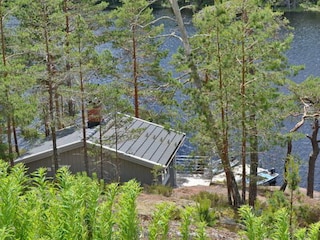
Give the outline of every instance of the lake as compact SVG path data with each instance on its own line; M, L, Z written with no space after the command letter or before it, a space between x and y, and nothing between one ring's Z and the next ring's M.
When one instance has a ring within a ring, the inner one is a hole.
M307 77L311 75L320 77L320 13L314 12L301 12L295 13L291 12L284 15L289 19L291 27L294 27L294 38L290 49L287 53L289 63L293 65L304 65L306 69L300 71L298 75L292 78L295 82L300 83L306 79ZM308 162L309 154L312 149L310 141L306 138L300 140L293 143L293 148L292 153L298 155L300 159L300 171L299 171L301 179L300 186L305 188L307 185ZM286 148L278 148L273 151L271 151L263 155L262 166L268 168L275 167L279 173L283 173L283 162L286 152ZM316 164L314 189L320 191L320 169L319 156ZM298 131L300 132L311 135L311 122L306 122L304 126ZM284 131L288 131L297 123L296 121L290 122L286 122ZM283 180L281 176L278 180L278 184L281 184Z

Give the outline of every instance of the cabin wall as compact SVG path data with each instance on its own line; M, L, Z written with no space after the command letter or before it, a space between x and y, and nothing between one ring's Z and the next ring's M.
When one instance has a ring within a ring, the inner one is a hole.
M106 158L103 158L103 176L102 178L107 182L113 182L115 181L126 182L132 179L135 179L143 185L150 185L154 182L153 181L152 169L133 163L125 160L121 159L116 160L115 158L108 157L104 157ZM98 175L101 179L101 175L100 166L97 166L96 170L98 173Z
M71 173L85 172L85 167L83 157L83 152L80 148L68 151L59 154L59 165L60 167L67 166L69 169ZM46 158L37 160L38 161L33 161L25 164L28 169L28 173L31 173L35 171L39 168L42 167L47 168L47 175L51 177L54 175L53 172L53 165L52 158L51 156ZM90 162L89 165L90 167Z
M143 185L151 185L153 182L153 178L152 169L121 159L115 160L115 157L108 153L104 153L103 159L103 163L102 168L103 172L101 175L101 170L100 155L89 150L89 162L90 172L96 174L99 178L103 178L107 182L125 182L130 180L135 179ZM67 151L59 154L59 166L67 166L72 174L76 174L74 173L85 172L84 158L82 148L78 148L73 150ZM38 168L42 167L47 168L48 172L47 175L52 178L53 174L53 166L51 156L46 158L31 162L26 164L29 173L36 171Z

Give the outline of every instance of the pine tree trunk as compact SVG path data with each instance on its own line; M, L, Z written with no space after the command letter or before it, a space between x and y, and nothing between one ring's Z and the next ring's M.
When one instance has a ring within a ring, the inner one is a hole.
M254 206L257 195L257 178L258 158L258 134L255 121L255 115L251 115L251 121L252 121L254 125L250 138L250 147L251 145L250 152L250 162L251 160L250 167L250 174L249 193L249 204L250 206Z
M315 118L313 122L313 125L312 130L313 128L312 136L306 136L310 139L312 146L312 151L309 156L308 176L307 182L308 180L307 187L307 196L313 198L314 184L315 165L317 158L319 154L319 143L317 139L319 127L319 122L317 118Z
M284 166L284 181L280 188L280 191L285 191L287 186L287 178L286 180L287 172L287 165L289 161L292 151L292 139L290 136L287 143L287 153Z
M52 160L54 169L53 170L53 171L55 175L59 167L58 158L58 152L57 145L56 132L54 108L54 95L53 91L52 80L49 80L49 100L50 122L49 126L50 126L52 140L53 152ZM51 75L50 71L49 74ZM51 78L50 75L49 78Z
M228 197L230 205L237 207L242 203L241 198L237 184L233 173L230 164L228 157L228 141L222 140L225 142L219 142L219 138L223 137L216 132L212 131L213 137L216 141L216 145L224 167L224 171L226 175L227 184L228 192ZM181 33L181 37L186 56L188 60L190 69L190 77L193 81L196 87L201 90L203 86L203 83L199 75L197 67L192 58L192 51L189 42L187 33L181 14L177 0L170 0L171 5L179 27ZM202 102L199 107L201 111L206 117L208 122L213 123L215 122L215 118L212 115L209 109L208 103ZM221 116L223 119L223 109L221 109Z
M15 118L13 114L12 119L12 128L14 139L15 147L15 151L18 157L19 156L20 156L19 148L18 143L18 139L16 129L16 127Z
M85 111L85 107L84 90L84 86L81 65L82 67L81 60L80 63L80 68L79 72L80 76L80 82L81 100L81 114L82 122L83 140L84 159L85 170L87 175L90 176L89 164L88 157L87 141L86 130L86 124Z
M132 46L133 54L132 52L133 66L133 74L134 80L133 78L134 90L134 101L135 117L139 118L139 108L138 83L138 73L137 64L136 47L135 31L135 26L133 26L132 29Z
M66 55L69 56L69 49L70 41L69 43L70 27L70 22L69 13L68 0L64 0L63 5L63 10L65 14L65 37ZM70 74L71 66L70 62L67 59L66 66L65 65L67 74L66 85L71 88L72 87L72 83ZM75 104L71 97L68 101L68 112L69 116L75 116Z
M43 10L42 17L43 22L46 23L45 27L43 28L44 42L46 54L46 58L47 76L47 83L49 98L49 118L50 116L49 124L49 128L51 131L52 140L53 154L52 158L54 175L56 173L59 167L58 158L57 140L56 137L56 117L54 103L55 93L55 89L53 81L54 81L53 78L55 73L53 60L53 56L50 51L50 46L49 33L47 28L49 20L46 6L43 6Z
M12 133L11 128L12 130L11 123L11 115L9 112L7 115L7 134L8 150L8 157L10 165L12 168L14 165L13 157L12 144Z

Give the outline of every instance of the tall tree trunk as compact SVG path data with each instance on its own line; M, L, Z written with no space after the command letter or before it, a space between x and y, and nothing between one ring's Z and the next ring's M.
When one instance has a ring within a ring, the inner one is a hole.
M223 131L222 132L222 150L223 148L222 156L227 155L220 159L224 159L225 170L226 176L229 202L235 207L239 207L242 203L240 194L238 188L231 166L228 155L229 150L229 146L228 133L229 135L228 126L228 114L227 116L228 108L228 102L225 102L226 97L224 95L224 87L222 71L223 73L222 65L220 39L220 32L218 28L216 37L217 41L217 47L219 67L218 73L219 83L220 93L221 91L220 100L220 111L222 127ZM206 109L210 112L209 108Z
M306 136L310 139L312 146L312 151L309 156L309 160L307 186L307 196L313 198L314 184L315 165L317 158L319 154L319 142L317 139L319 128L319 122L318 118L315 118L313 122L313 126L312 127L313 131L311 137L310 136Z
M68 58L69 55L69 49L70 41L69 43L70 27L69 8L68 4L68 0L64 0L63 5L63 10L65 14L65 38L66 54ZM66 72L67 74L66 85L71 88L72 86L72 82L70 74L71 66L71 65L67 58L66 64ZM68 101L68 112L69 116L74 116L75 114L75 104L71 97Z
M246 169L246 150L247 136L246 123L245 125L246 119L246 95L245 97L246 91L246 68L245 47L245 41L246 40L242 39L242 73L241 94L242 98L241 121L242 134L241 147L241 152L242 172L242 201L245 202L246 200L246 174L247 176Z
M138 80L138 71L136 51L136 45L135 30L135 26L133 26L132 29L132 46L133 54L132 52L133 66L133 75L134 93L134 101L135 117L139 118L139 105Z
M11 109L9 99L9 95L8 91L6 91L7 105L8 103L7 110L7 133L8 151L8 157L10 165L12 168L14 165L13 157L12 144L12 131L11 118L12 114L11 113Z
M62 118L62 112L61 107L63 106L60 106L60 96L57 92L58 85L55 90L54 96L55 106L56 117L57 125L58 129L59 129L63 128L61 120Z
M55 175L59 167L58 158L57 140L56 137L56 128L55 124L56 124L55 120L54 107L54 95L53 91L54 91L52 80L50 80L49 81L49 104L50 118L50 122L49 126L50 126L52 140L53 150L53 154L52 158L54 169L54 173ZM52 75L48 77L51 79ZM50 72L49 75L51 75Z
M79 72L80 76L80 82L81 100L81 111L82 123L83 141L84 159L85 170L88 176L90 176L89 164L88 157L88 152L86 132L86 126L85 109L85 105L84 88L83 77L82 68L82 64L80 59L80 68ZM80 51L80 48L79 49Z
M102 127L100 123L99 128L99 134L100 150L100 155L99 153L100 159L100 179L103 179L104 181L104 176L103 161L103 141L102 137L103 133L102 132Z
M18 139L16 130L16 126L14 114L12 114L12 128L14 139L15 147L15 151L18 157L19 156L20 156L19 148L18 143Z
M254 206L257 194L257 176L258 160L259 162L258 155L258 134L255 120L256 116L253 114L251 117L251 121L253 124L252 132L250 134L250 162L251 160L250 167L250 173L249 194L249 204L250 206Z
M85 107L85 95L84 80L82 68L82 61L80 58L79 63L79 74L80 82L81 102L81 114L82 122L83 142L84 160L85 170L87 175L90 176L90 172L88 156L88 152L86 130L86 126ZM77 39L79 40L78 47L78 52L80 55L81 51L81 39Z
M47 81L48 86L49 102L49 112L50 120L49 125L51 132L52 139L53 153L52 160L54 168L54 174L56 173L59 167L58 158L57 140L56 137L56 117L54 104L55 88L53 80L54 76L54 68L53 57L50 51L49 35L47 27L49 21L46 6L44 6L43 11L43 15L42 15L44 23L46 23L45 27L43 29L44 41L46 53L46 61L48 78Z
M287 151L284 167L284 179L283 183L280 188L280 191L285 191L287 186L287 165L289 161L292 151L292 138L293 137L289 136L287 144Z

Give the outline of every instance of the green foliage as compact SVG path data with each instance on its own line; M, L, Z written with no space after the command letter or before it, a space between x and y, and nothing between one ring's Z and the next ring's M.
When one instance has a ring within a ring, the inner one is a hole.
M105 199L104 200L101 204L100 209L97 213L96 223L96 227L94 229L93 239L100 239L111 240L112 238L113 227L114 227L116 222L113 213L113 208L116 202L115 201L120 189L117 183L112 183L106 187L105 195Z
M293 156L289 156L289 158L286 166L287 172L286 179L289 189L293 191L297 190L299 186L300 181L299 170L299 165L295 160Z
M65 168L60 168L54 181L49 180L46 176L46 169L42 168L32 174L32 178L26 175L26 170L23 165L17 165L9 171L9 167L7 163L1 162L0 171L0 186L1 190L0 195L0 231L6 232L0 236L7 236L7 239L102 239L112 239L115 235L113 228L116 226L121 239L135 239L131 237L137 234L137 225L135 199L140 192L140 188L137 182L132 181L127 183L120 187L116 184L109 185L105 188L101 186L99 182L84 175L71 175L69 171ZM117 209L116 213L113 211Z
M310 224L320 221L320 206L316 205L307 205L303 204L295 207L296 215L298 219L300 226L307 226Z
M145 0L138 0L134 1L128 0L121 0L122 5L112 11L108 16L110 21L114 27L107 35L114 48L118 49L121 54L115 62L116 75L118 80L122 82L128 98L134 92L134 96L135 116L140 115L149 120L159 119L164 120L162 119L172 113L166 110L166 114L159 114L168 106L175 102L173 89L165 86L170 85L171 74L161 67L160 61L166 57L168 52L159 49L164 40L160 37L164 28L163 24L157 24L156 20L153 14L149 1ZM153 111L154 105L158 106L161 111ZM152 102L152 107L149 106Z
M154 166L154 167L151 172L153 176L153 183L154 185L158 185L159 183L159 177L161 177L161 175L163 168L160 166Z
M195 239L200 240L205 240L210 239L207 234L206 231L206 229L207 223L203 221L196 223L197 226Z
M296 233L295 234L295 238L298 240L319 240L320 236L320 222L318 222L313 224L312 224L307 228L298 229Z
M169 222L176 207L172 204L167 203L163 202L165 203L158 204L155 211L152 216L152 220L148 227L149 233L149 239L152 240L164 240L168 239L169 226Z
M181 211L180 215L181 221L181 225L180 230L182 235L182 239L185 240L189 240L190 238L190 225L191 227L193 217L195 213L195 211L194 207L188 206L186 208Z
M278 209L283 208L289 207L289 202L285 195L286 194L282 191L274 191L270 197L269 195L267 200L268 204L268 211L272 212L273 213L277 211Z
M245 205L239 209L239 213L242 220L245 226L245 230L240 232L241 234L246 236L249 239L273 239L278 240L299 239L303 239L307 240L312 239L316 240L319 236L319 232L320 222L315 223L306 228L292 228L290 221L290 213L289 208L284 207L280 208L271 215L267 211L263 211L260 216L255 215L249 206ZM268 218L272 218L271 220Z
M240 234L244 234L249 240L264 240L267 236L267 229L263 222L263 218L262 217L258 217L254 215L251 209L248 205L244 205L239 209L239 213L241 218L244 223L245 227L245 230Z
M172 195L173 189L171 186L159 185L152 185L150 186L144 186L144 189L147 193L158 194L168 197L170 197Z
M116 217L116 222L119 227L118 231L115 233L123 239L130 239L134 240L139 238L139 232L138 219L136 207L136 199L139 194L142 190L139 183L131 179L128 183L122 186L119 196L118 201Z
M136 181L132 180L122 185L115 183L107 185L95 179L90 178L84 174L73 175L65 168L59 169L54 180L46 178L46 169L42 168L30 175L26 175L26 169L22 164L10 168L8 163L0 161L0 239L10 240L17 239L84 239L106 240L121 239L138 239L147 231L141 231L137 211L136 200L141 191L141 187ZM215 223L215 217L212 213L210 206L212 201L206 198L206 194L202 194L202 198L198 197L196 206L187 206L179 210L174 204L165 202L158 205L152 215L152 219L147 227L149 239L168 239L171 220L175 219L178 209L180 215L180 226L181 238L187 240L191 238L198 239L209 239L206 233L206 227ZM297 228L291 233L289 229L289 213L288 208L278 206L284 206L282 196L275 194L273 204L273 214L268 213L268 208L259 215L255 215L249 206L240 207L239 214L246 228L241 232L249 239L288 239L293 235L298 239L314 240L319 238L319 222L301 229Z
M228 201L225 196L220 195L215 193L211 193L206 191L201 191L199 194L192 196L192 199L198 202L202 199L208 199L212 202L211 203L210 207L213 208L217 209L218 208L224 208L229 207Z
M320 222L316 222L318 223L315 223L309 226L309 228L307 232L307 235L308 239L313 240L319 240L320 236Z
M215 211L212 209L211 208L211 201L212 200L204 198L206 199L200 199L197 205L197 211L200 222L205 222L207 225L212 227L215 223L216 217Z
M290 235L289 230L290 226L289 219L289 214L287 209L285 208L281 208L281 209L276 212L275 212L273 228L274 228L273 231L272 235L273 239L278 240L286 240L290 239Z
M203 191L198 194L191 197L197 202L196 209L196 211L200 222L204 222L209 226L213 226L215 223L217 218L216 213L213 208L216 208L217 206L221 207L222 206L223 207L225 202L222 199L219 195L210 193L205 191Z
M272 224L275 215L278 210L284 208L289 209L290 205L290 203L283 191L273 191L270 196L269 194L267 197L267 206L264 210L263 215L264 213L264 218L265 224Z

